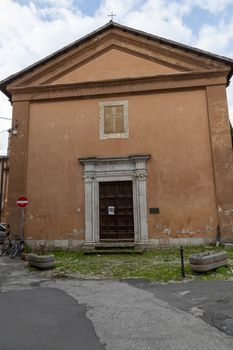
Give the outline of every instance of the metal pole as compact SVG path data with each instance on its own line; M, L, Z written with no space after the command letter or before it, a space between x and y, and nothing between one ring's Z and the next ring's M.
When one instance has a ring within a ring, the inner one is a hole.
M184 261L184 251L183 246L180 246L180 251L181 265L181 274L182 278L185 278L185 274Z
M23 240L24 236L23 228L24 226L24 209L22 206L20 209L20 239Z

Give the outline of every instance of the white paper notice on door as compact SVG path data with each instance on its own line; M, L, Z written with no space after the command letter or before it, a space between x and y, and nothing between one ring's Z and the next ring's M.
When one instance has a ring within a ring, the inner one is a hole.
M108 215L115 215L115 207L113 206L108 206Z

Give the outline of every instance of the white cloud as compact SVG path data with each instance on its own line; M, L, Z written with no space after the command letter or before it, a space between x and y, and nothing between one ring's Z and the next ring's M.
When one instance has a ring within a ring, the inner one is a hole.
M100 21L84 15L79 11L71 7L71 1L59 1L57 4L54 0L54 6L39 8L33 3L23 6L11 0L0 0L0 38L4 38L0 42L0 61L2 69L0 73L0 78L16 71L51 53L75 40L92 30L101 25ZM66 6L61 6L61 4L66 4ZM49 20L45 18L49 15ZM50 0L50 6L53 2Z
M49 3L52 5L54 5L58 7L58 6L61 7L72 7L73 1L74 0L49 0L45 1L47 0L42 1L46 4Z
M7 129L11 128L11 121L9 120L0 119L0 131L5 131L1 133L0 134L0 155L2 154L6 154L7 149L6 149L8 138L8 132L3 130L9 130ZM12 118L11 117L12 110L11 105L6 97L2 94L0 96L0 117L8 118Z
M184 15L189 13L190 9L190 6L186 5L185 2L180 2L159 0L155 1L151 0L147 0L140 8L135 9L131 12L128 12L124 17L124 23L126 23L130 26L161 36L178 41L183 42L190 42L192 39L193 31L184 24L183 17Z
M221 55L225 55L227 56L231 54L233 50L233 15L231 20L226 23L222 21L218 23L218 24L214 26L208 25L204 25L199 32L197 40L195 44L197 47L217 53Z
M228 5L232 5L233 1L231 0L189 0L190 5L193 6L199 6L199 7L212 13L218 13L225 10L226 9Z
M15 0L0 0L0 80L27 66L79 38L109 21L108 15L113 11L118 15L113 19L120 23L157 35L202 48L223 55L233 55L233 17L227 22L218 13L227 11L227 7L233 4L233 0L124 0L102 0L99 7L93 16L88 16L79 11L79 4L86 0L32 0L24 5L20 4ZM204 22L198 33L194 32L185 19L198 7L213 13L218 21L214 26ZM10 105L0 97L0 113L8 117L12 114ZM233 94L229 93L231 117L233 122ZM0 152L2 151L3 137L0 133ZM5 129L5 124L0 123L0 130Z
M109 14L110 14L113 10L116 15L117 13L116 22L118 17L121 18L126 14L131 11L135 8L139 6L142 1L136 0L117 0L119 1L111 0L103 0L99 8L96 12L96 16L100 16L107 19Z

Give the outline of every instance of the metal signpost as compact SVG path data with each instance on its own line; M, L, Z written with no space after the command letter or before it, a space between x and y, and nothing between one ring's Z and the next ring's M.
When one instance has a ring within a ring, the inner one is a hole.
M29 203L28 198L24 196L20 196L17 200L16 203L17 205L20 209L20 239L23 240L24 236L23 228L24 224L24 218L25 214L24 209L28 204Z

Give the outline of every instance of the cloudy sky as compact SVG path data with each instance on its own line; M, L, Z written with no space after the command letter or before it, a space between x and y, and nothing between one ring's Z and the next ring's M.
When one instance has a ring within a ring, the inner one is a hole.
M233 0L0 0L0 80L16 72L103 25L109 21L108 15L113 11L116 16L114 20L122 24L160 36L222 55L233 58ZM11 118L11 107L4 95L0 93L0 117ZM228 95L230 118L233 123L233 83L228 89ZM3 131L0 135L0 154L5 154L8 133ZM10 128L11 124L10 120L0 119L0 131Z

